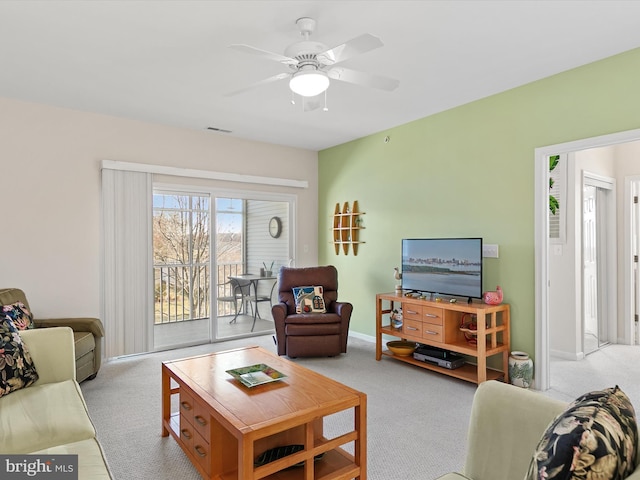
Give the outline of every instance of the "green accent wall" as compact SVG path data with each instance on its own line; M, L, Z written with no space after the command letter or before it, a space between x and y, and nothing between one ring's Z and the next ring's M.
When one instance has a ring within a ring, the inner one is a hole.
M394 287L393 268L401 263L401 239L413 237L483 237L485 243L499 244L499 259L484 259L484 290L493 290L499 284L512 308L512 350L522 350L534 355L534 148L612 133L640 128L640 49L636 49L397 127L319 152L319 264L334 264L339 272L339 297L354 304L351 330L373 336L375 332L375 293L392 291ZM363 217L362 243L357 256L336 254L331 243L331 217L336 203L358 201Z

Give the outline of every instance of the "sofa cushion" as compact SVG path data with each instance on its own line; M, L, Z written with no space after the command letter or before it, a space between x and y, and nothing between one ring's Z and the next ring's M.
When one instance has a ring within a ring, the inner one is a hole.
M39 384L15 392L2 398L0 421L0 452L6 454L27 453L95 437L95 430L91 422L78 384L73 379L55 383Z
M292 288L296 306L296 313L300 314L309 313L325 313L326 309L323 294L323 286L301 286Z
M8 305L2 305L1 312L2 316L9 316L18 330L30 329L35 327L32 314L28 308L23 303L19 301Z
M0 397L31 385L38 379L38 375L35 366L27 348L22 341L19 333L10 316L0 317Z
M69 454L78 455L78 479L103 480L101 479L110 480L111 478L107 462L101 447L96 438L92 438L66 444L60 445L28 453L43 455L64 455Z
M525 480L553 479L595 478L599 480L616 479L623 479L633 472L636 464L637 426L634 409L627 395L617 387L590 392L579 397L569 405L567 409L555 418L544 433L537 447Z
M340 324L342 320L338 314L334 313L327 313L323 314L317 313L319 314L296 314L288 315L285 319L285 324L306 324L310 325L319 324Z

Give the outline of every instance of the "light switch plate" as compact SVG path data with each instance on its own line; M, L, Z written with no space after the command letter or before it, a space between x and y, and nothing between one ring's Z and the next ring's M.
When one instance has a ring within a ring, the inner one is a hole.
M486 258L499 258L499 248L497 244L483 244L483 257Z

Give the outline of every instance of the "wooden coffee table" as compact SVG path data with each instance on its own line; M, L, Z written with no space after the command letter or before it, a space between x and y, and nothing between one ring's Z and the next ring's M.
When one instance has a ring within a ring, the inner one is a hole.
M162 363L162 436L172 435L204 478L221 480L270 479L274 480L313 479L333 480L366 479L366 395L258 347L249 347ZM225 371L257 364L265 364L287 376L281 380L248 388ZM338 415L353 415L353 425L328 439L324 432L324 417L342 412ZM254 460L265 451L285 445L304 445L302 450L261 466L254 466ZM177 411L172 412L172 398L175 394L179 400L173 404ZM350 443L353 456L343 448Z

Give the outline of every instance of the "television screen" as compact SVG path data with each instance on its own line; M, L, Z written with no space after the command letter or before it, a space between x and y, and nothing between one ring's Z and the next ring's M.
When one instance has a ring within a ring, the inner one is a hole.
M440 238L436 239L402 239L402 289L443 295L482 298L482 238Z

